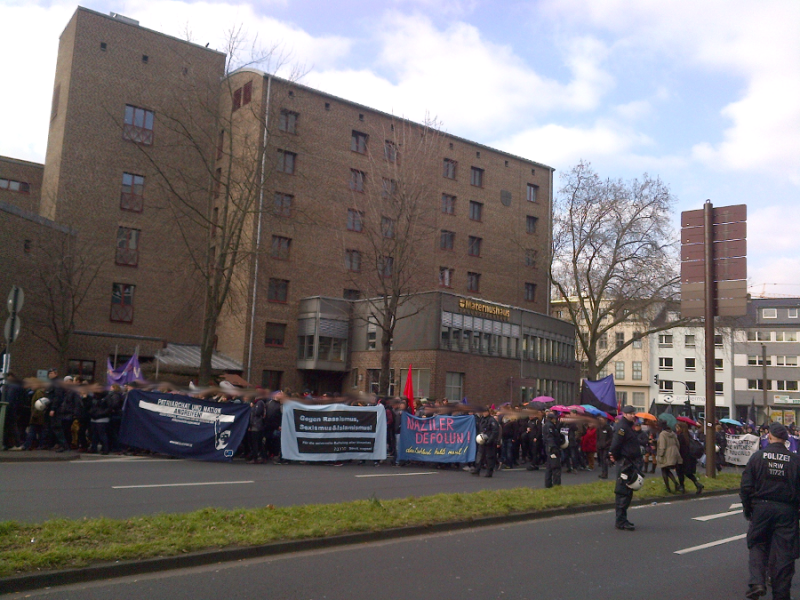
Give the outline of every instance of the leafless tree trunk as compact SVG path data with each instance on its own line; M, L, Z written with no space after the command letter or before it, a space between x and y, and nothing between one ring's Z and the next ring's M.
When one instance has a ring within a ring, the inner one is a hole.
M666 302L676 299L679 290L678 259L676 253L677 237L670 227L670 213L674 200L666 184L645 174L640 181L602 180L586 162L581 162L563 176L564 185L558 194L554 211L553 256L550 277L559 299L563 300L569 319L579 332L578 347L586 366L587 375L592 380L620 352L634 342L651 334L685 324L687 320L653 323ZM618 346L613 339L600 348L607 333L623 322L641 323L641 330Z

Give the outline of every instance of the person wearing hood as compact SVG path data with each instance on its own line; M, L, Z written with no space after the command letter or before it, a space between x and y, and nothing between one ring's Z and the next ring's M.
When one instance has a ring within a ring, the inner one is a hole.
M671 429L669 423L665 420L661 420L663 429L658 437L657 448L657 463L661 470L663 480L668 493L677 492L680 486L675 474L676 467L682 462L678 437ZM670 480L674 486L674 490L670 488Z

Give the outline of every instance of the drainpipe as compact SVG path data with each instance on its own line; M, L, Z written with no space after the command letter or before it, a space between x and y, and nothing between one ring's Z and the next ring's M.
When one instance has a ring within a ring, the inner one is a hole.
M247 371L247 380L251 382L252 368L252 357L254 334L254 329L258 283L259 261L261 234L265 175L265 164L267 151L268 125L270 106L272 75L267 75L268 82L265 107L261 165L259 199L259 204L254 265L253 286L253 290L251 308L249 341Z

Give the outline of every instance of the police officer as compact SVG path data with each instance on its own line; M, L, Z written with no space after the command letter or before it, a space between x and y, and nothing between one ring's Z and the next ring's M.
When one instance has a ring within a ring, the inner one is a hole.
M615 425L610 450L611 459L617 466L617 477L615 486L616 529L634 531L635 527L627 518L627 510L631 503L634 491L628 487L627 482L638 475L635 465L641 460L641 450L638 437L633 428L633 423L636 419L634 406L626 405L622 410L623 418Z
M474 466L470 473L479 477L481 469L485 467L487 471L485 477L492 477L496 465L497 445L500 438L500 425L496 419L492 416L487 408L481 407L476 420L476 426L477 434L483 433L486 437L485 443L477 445L477 449Z
M750 521L747 537L747 544L749 551L749 588L745 596L751 600L766 595L765 578L769 560L772 580L772 592L774 600L788 600L795 567L794 562L800 555L800 533L798 529L798 509L800 505L800 457L786 449L785 442L788 438L788 430L781 423L773 423L769 426L768 445L751 456L742 475L740 493L745 518Z
M542 430L542 439L546 454L546 464L545 487L548 488L561 485L561 460L560 456L562 436L558 426L556 413L552 411L547 411L545 415L545 419Z

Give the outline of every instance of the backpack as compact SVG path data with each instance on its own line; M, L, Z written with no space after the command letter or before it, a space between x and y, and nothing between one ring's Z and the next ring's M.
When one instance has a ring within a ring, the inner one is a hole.
M705 453L705 448L703 444L694 438L690 438L689 443L689 453L692 458L700 460Z

